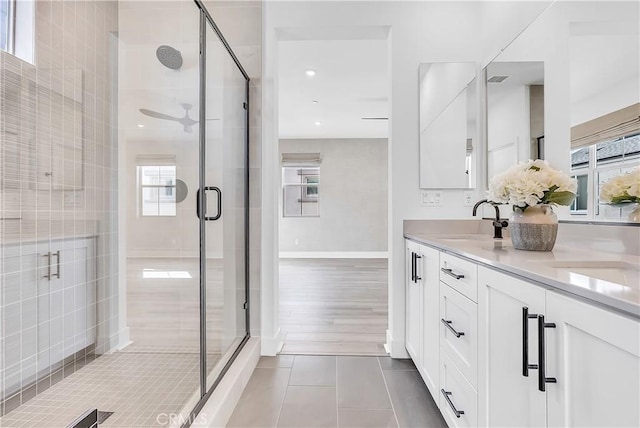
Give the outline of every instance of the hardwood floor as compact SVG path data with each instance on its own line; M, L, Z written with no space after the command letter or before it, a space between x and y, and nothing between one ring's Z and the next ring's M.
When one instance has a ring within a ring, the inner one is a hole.
M388 286L387 259L280 259L280 323L287 336L281 354L350 355L386 355L383 345L386 339L386 331L388 323Z

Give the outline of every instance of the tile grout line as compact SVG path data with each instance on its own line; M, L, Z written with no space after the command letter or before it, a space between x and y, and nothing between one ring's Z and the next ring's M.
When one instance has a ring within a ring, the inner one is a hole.
M295 362L296 357L294 355L294 358L289 369L289 376L287 380L287 384L285 390L280 406L278 413L278 415L274 427L278 426L281 415L285 400L289 387L289 385L293 369Z
M335 374L336 372L335 379L336 400L336 425L338 428L340 427L339 420L339 406L338 385L338 356L335 356Z
M381 364L379 357L376 357L381 373L387 394L389 399L396 423L398 428L400 428L400 426L395 409L394 405L393 400L390 393L386 378L384 374L384 370L382 369Z

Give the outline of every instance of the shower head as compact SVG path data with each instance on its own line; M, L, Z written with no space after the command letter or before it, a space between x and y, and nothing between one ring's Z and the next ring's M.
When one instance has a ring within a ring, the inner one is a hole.
M173 47L166 45L160 45L156 51L156 55L161 64L171 69L176 70L180 69L183 63L183 59L181 53Z

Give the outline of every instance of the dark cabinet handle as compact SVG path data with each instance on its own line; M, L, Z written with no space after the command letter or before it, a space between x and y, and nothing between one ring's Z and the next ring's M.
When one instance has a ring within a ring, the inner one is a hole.
M443 317L441 320L441 323L445 325L454 335L458 338L464 335L465 335L465 333L456 331L451 325L452 321L450 320L445 320Z
M448 397L452 395L452 393L441 388L441 392L444 396L447 402L453 411L456 417L460 418L461 415L465 414L465 412L461 410L457 410L451 399Z
M522 310L522 375L528 378L528 371L532 369L538 369L538 364L529 364L528 352L529 334L529 327L528 329L529 320L537 318L539 316L536 314L528 314L528 307L523 307Z
M465 276L461 274L456 274L451 270L453 269L441 268L441 271L450 276L458 280L464 278Z
M47 278L50 282L51 280L51 275L52 277L51 270L51 257L52 253L51 252L47 252L49 253L43 255L43 257L47 258L47 274L43 276L43 278Z
M556 323L546 323L543 315L537 315L538 323L538 354L539 366L538 389L543 392L546 391L546 383L557 383L557 379L552 377L546 377L546 354L545 331L546 328L556 328Z
M415 279L416 283L422 279L418 274L418 259L420 259L423 257L416 253L415 256Z
M415 254L412 250L411 255L411 281L415 283L415 270L416 266L415 259Z
M57 277L59 279L61 278L60 267L60 250L59 250L51 255L56 257L56 273L51 276L53 276Z

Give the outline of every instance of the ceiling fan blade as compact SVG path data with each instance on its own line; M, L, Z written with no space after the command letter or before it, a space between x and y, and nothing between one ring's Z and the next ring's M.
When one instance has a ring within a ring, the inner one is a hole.
M183 119L176 117L172 116L158 112L146 109L138 109L141 113L151 117L160 119L169 120L180 122Z
M177 121L181 123L186 129L186 127L190 127L193 125L198 123L198 121L194 120L187 116L186 117L178 119Z

